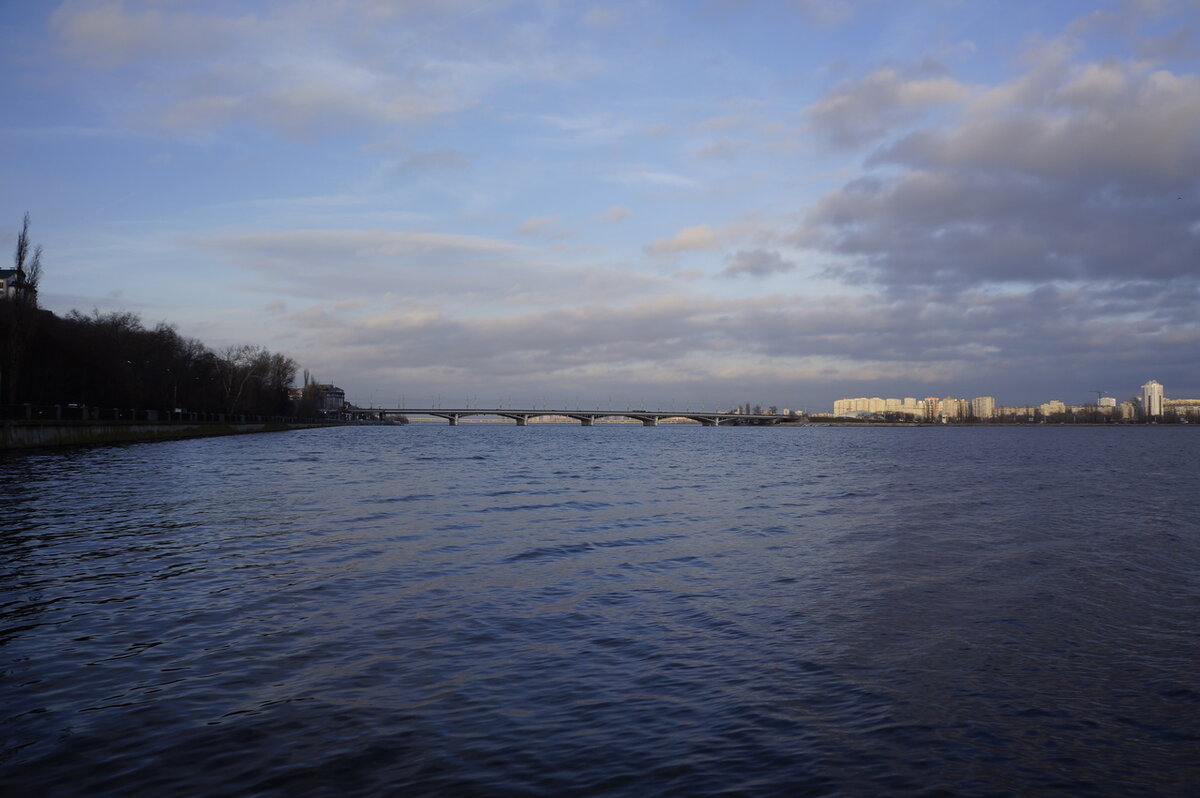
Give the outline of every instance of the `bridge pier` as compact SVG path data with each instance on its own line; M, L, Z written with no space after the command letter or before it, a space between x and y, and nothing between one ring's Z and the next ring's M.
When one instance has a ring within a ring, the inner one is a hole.
M515 419L517 427L523 427L527 426L528 422L528 417L524 416L517 416Z
M581 425L585 427L589 427L594 426L595 421L595 417L582 417L580 419Z
M644 426L651 427L658 427L658 418L643 418L641 420Z
M455 415L448 415L447 418L449 426L459 426L459 416Z
M701 425L705 427L714 427L720 425L720 419L711 419L699 418Z

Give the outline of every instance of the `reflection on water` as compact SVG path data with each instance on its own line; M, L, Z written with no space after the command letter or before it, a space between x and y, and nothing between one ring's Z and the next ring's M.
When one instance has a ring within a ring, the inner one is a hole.
M402 428L356 428L11 455L0 458L0 715L0 781L15 792L617 795L1039 793L1131 795L1200 794L1200 642L1200 493L1194 489L1200 441L1189 429L870 429L414 425Z

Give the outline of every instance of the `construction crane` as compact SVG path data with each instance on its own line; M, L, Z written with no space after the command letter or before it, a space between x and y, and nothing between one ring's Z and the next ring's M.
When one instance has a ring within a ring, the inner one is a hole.
M1099 400L1105 395L1106 391L1096 390L1090 391L1091 392L1096 394L1097 398L1096 405L1099 406Z

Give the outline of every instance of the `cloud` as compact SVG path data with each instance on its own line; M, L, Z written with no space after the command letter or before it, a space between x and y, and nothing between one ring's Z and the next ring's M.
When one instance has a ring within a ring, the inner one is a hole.
M718 237L711 229L704 225L683 228L674 236L670 238L657 240L648 245L646 249L649 253L658 255L675 254L687 251L719 249L720 243Z
M725 138L708 143L697 151L697 157L707 160L733 160L746 147L745 143Z
M516 228L516 232L523 235L532 236L545 236L553 233L558 229L559 223L557 217L547 216L534 216L528 218Z
M1200 171L1200 142L1194 122L1200 117L1200 78L1159 70L1150 71L1135 63L1089 63L1061 72L1034 75L996 88L955 125L912 133L871 158L874 164L898 164L919 168L946 168L1003 171L1042 180L1068 181L1096 188L1110 186L1124 194L1151 195L1180 191L1192 185Z
M387 292L425 294L443 289L446 279L458 280L476 277L484 291L506 278L493 275L497 266L529 255L529 249L500 240L453 234L359 230L316 230L310 229L217 236L202 242L230 255L236 263L266 278L277 294L286 291L296 296L320 298L382 295ZM453 266L458 272L450 278L442 270Z
M700 123L700 128L711 131L725 132L736 128L740 126L744 123L744 119L740 116L736 115L723 115L709 118Z
M633 213L631 209L623 206L613 206L608 209L597 218L601 221L610 224L618 223L630 217Z
M773 296L734 300L705 297L664 297L621 306L591 304L511 315L462 317L424 307L352 317L330 308L311 314L323 327L319 338L343 367L390 373L401 362L409 374L442 374L460 386L475 381L493 396L575 388L600 396L623 390L670 384L675 391L704 390L709 396L754 385L770 391L801 390L803 378L821 385L870 379L890 379L896 390L991 394L1008 403L1044 401L1041 385L1058 380L1065 357L1081 384L1128 385L1130 391L1145 380L1144 363L1155 362L1171 384L1186 384L1200 337L1200 323L1193 312L1200 290L1140 283L998 292L969 291L945 295Z
M1137 54L1140 58L1158 60L1172 58L1193 58L1200 54L1200 47L1197 43L1194 29L1188 26L1160 36L1152 36L1143 38L1138 41L1136 47Z
M105 68L116 68L145 56L211 55L222 51L251 31L257 22L253 15L232 18L196 14L181 10L166 10L160 6L150 5L140 10L127 8L121 0L94 2L67 0L50 14L49 25L64 51L93 65Z
M829 272L858 281L864 276L891 285L959 286L1011 282L1035 284L1059 280L1171 280L1196 276L1195 264L1200 263L1200 238L1193 227L1200 216L1200 139L1194 121L1200 118L1200 78L1151 69L1138 62L1064 63L1072 48L1054 43L1032 59L1029 72L985 91L948 124L912 132L873 153L866 164L883 169L880 176L864 176L827 195L811 207L792 242L833 255Z
M566 302L618 300L634 295L651 296L666 291L670 284L661 276L634 273L603 264L569 264L540 249L485 237L423 232L308 229L212 236L197 242L220 253L253 277L255 282L238 284L237 288L258 293L323 300L347 300L368 297L399 301L403 298L452 302L459 308L472 305L547 306Z
M691 189L700 188L700 183L695 180L678 174L646 169L629 169L619 173L613 177L614 181L630 184L636 184L641 183L662 186Z
M910 74L893 67L886 67L872 72L860 80L843 82L826 96L806 109L805 116L810 126L830 145L840 148L852 148L878 140L900 127L916 120L928 109L961 101L970 94L967 86L947 76L938 74ZM920 71L927 73L937 68L925 64Z
M600 30L608 30L617 26L621 19L621 13L615 9L608 7L596 6L589 9L585 14L583 19L586 26Z
M793 6L806 18L821 25L837 25L850 21L854 16L854 6L847 0L791 0Z
M217 6L205 5L202 13L150 0L114 0L93 3L66 2L53 13L49 27L66 59L78 59L102 70L122 70L120 87L136 81L139 117L183 133L200 134L243 122L301 137L345 133L361 127L418 123L473 107L501 86L515 81L523 84L563 82L591 69L587 56L560 46L538 26L496 26L495 13L468 13L458 4L417 3L389 9L380 4L320 3L264 5L257 14L233 17Z
M911 171L890 180L860 180L826 196L811 210L795 242L851 259L848 266L834 266L831 271L855 280L858 267L863 267L885 284L966 285L990 282L1042 282L1060 280L1135 278L1169 279L1195 273L1194 264L1200 263L1200 239L1187 229L1200 211L1195 201L1123 202L1107 196L1093 196L1071 184L1033 184L1016 176L982 176L950 171Z
M203 89L170 102L158 117L165 126L178 129L211 128L242 119L297 135L341 132L365 124L378 124L415 122L458 111L475 102L475 91L450 68L414 74L401 74L333 57L306 54L302 59L287 55L256 62L232 62L211 68L205 77Z
M410 174L464 169L470 165L469 161L461 152L446 149L417 152L408 155L397 167L397 172L404 174Z
M727 258L726 266L720 275L727 277L749 276L754 277L762 277L793 270L797 267L793 262L784 260L777 252L762 250L738 251Z
M366 386L448 382L518 392L524 386L585 385L597 390L680 383L708 391L794 390L802 398L833 380L907 379L937 393L972 389L1020 401L1020 385L1061 384L1064 362L1084 387L1136 386L1152 375L1172 383L1195 371L1200 227L1199 78L1169 60L1195 51L1193 26L1122 12L1079 25L1079 37L1036 38L1002 79L989 72L1012 53L1013 25L982 25L961 7L940 5L946 28L925 38L954 73L931 61L879 63L849 74L804 110L805 133L852 155L821 161L795 136L795 86L817 66L809 55L784 61L727 27L712 60L683 53L676 10L639 14L629 38L594 32L617 21L608 6L379 0L243 4L71 0L59 6L48 31L63 58L43 65L56 85L85 86L89 109L111 109L101 128L61 127L104 164L113 139L140 122L171 129L140 131L145 157L170 149L172 176L200 166L229 199L178 214L181 224L233 215L228 231L154 264L219 256L201 280L221 320L247 311L265 335L290 335L307 364ZM796 24L846 22L854 3L788 1ZM605 261L608 252L624 253L657 202L665 222L632 267ZM887 52L904 59L912 17L878 6L879 22L893 32ZM595 228L578 239L606 247L554 246L568 207ZM830 280L806 274L803 297L768 293L791 283L799 263L825 270ZM830 45L855 58L872 56L858 26ZM1103 58L1085 57L1088 36L1102 37ZM131 203L110 228L144 215ZM620 79L632 70L647 78L634 88ZM25 147L35 133L5 132Z

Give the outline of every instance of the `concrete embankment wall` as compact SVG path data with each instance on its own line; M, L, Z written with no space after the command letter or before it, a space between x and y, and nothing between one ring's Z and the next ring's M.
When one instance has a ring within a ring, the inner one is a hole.
M310 423L264 422L259 423L183 422L144 422L92 421L88 422L0 422L0 450L178 439L323 427L332 424Z

